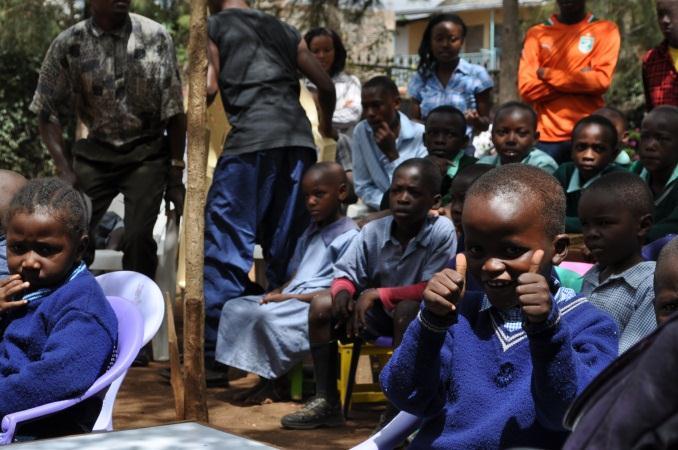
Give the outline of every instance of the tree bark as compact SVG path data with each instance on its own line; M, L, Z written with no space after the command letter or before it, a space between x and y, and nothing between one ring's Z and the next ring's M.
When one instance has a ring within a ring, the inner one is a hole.
M205 312L203 288L204 238L204 208L206 188L207 142L206 116L207 38L206 20L207 16L206 4L205 0L191 0L191 10L188 55L188 76L189 92L187 122L188 150L188 182L185 220L186 240L186 291L184 311L184 415L186 420L208 421L204 359L204 328Z
M503 0L503 15L501 59L499 87L499 100L500 104L513 100L519 100L517 81L517 77L522 39L519 21L519 9L518 0Z

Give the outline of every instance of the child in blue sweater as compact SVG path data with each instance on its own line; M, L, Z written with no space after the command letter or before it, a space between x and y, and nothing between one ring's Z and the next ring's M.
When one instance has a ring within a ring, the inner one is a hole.
M81 261L88 240L85 210L79 194L67 184L56 178L32 180L15 195L5 217L7 232L7 253L10 276L0 281L0 416L83 394L109 366L117 338L117 320L100 287ZM99 412L101 399L92 398L67 410L30 424L18 430L18 434L36 437L44 437L90 431Z
M424 291L424 306L406 331L404 339L381 375L382 385L387 396L398 408L424 418L424 422L410 448L445 449L524 447L560 448L567 436L561 422L569 405L591 380L615 358L617 353L617 328L612 319L571 290L559 286L551 268L566 257L568 240L564 232L565 197L556 180L542 170L527 165L511 164L494 169L476 180L467 193L462 220L467 252L458 256L456 270L446 269L434 276ZM483 292L465 292L467 259L471 277L482 286Z

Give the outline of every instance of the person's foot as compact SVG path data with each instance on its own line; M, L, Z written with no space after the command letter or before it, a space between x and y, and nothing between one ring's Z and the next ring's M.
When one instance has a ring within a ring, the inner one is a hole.
M245 399L245 403L249 405L261 405L290 400L289 390L289 386L284 377L274 380L266 380L258 389Z
M310 400L298 411L284 416L281 420L281 424L284 428L295 429L312 429L322 427L336 427L341 426L345 423L338 403L333 404L324 398L318 397Z
M228 371L221 368L217 370L206 368L205 369L206 386L209 388L214 387L229 387ZM161 377L167 381L171 381L171 372L169 368L164 368L159 371Z

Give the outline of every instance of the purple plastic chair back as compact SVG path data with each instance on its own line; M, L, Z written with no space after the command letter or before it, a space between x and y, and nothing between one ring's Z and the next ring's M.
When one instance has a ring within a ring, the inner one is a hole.
M678 236L675 234L669 234L654 241L644 246L641 251L642 256L645 261L656 261L663 247L675 237Z
M110 384L118 378L124 376L141 349L144 330L144 324L141 315L136 307L128 301L118 297L107 297L117 317L118 325L117 357L113 366L97 379L91 387L80 397L55 402L6 415L2 420L0 431L0 445L6 445L12 442L17 425L21 423L43 417L61 411L97 394L104 393Z

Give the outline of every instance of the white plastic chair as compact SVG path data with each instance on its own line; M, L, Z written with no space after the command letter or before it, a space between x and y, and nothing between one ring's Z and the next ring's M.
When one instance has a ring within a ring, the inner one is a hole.
M96 278L103 290L105 295L123 298L136 306L142 315L144 322L144 330L142 347L148 343L155 335L163 322L165 310L165 305L162 293L154 281L142 274L130 271L119 271L101 275ZM113 431L112 416L113 408L116 396L122 382L122 377L114 381L109 388L104 399L101 411L92 431Z

